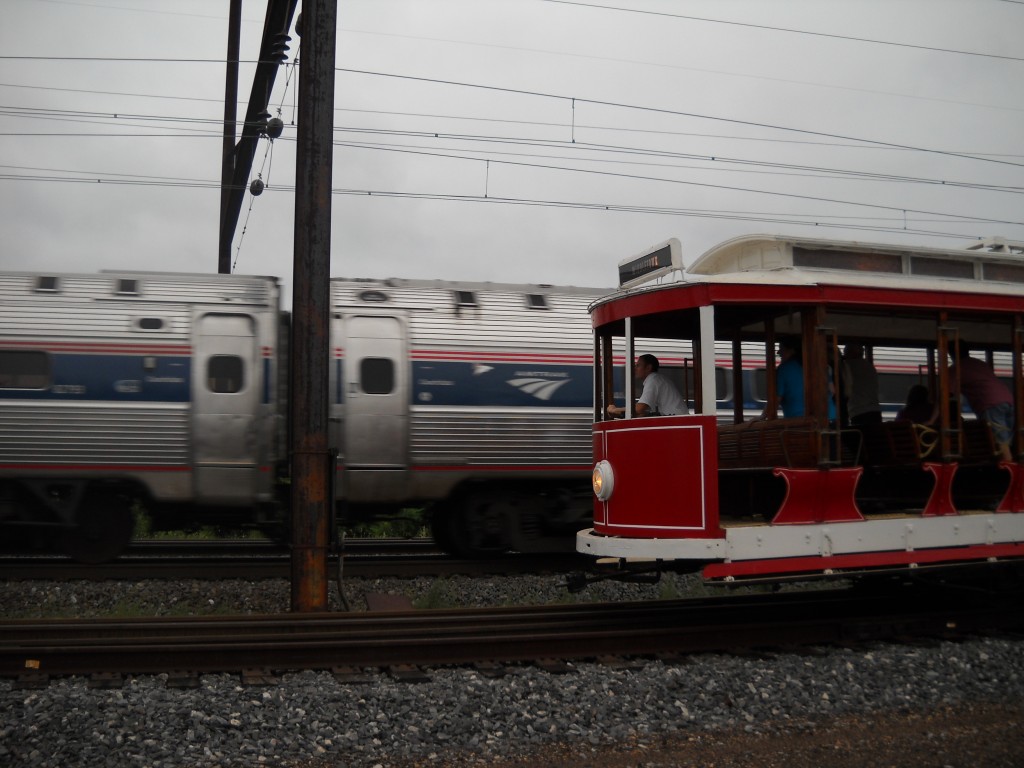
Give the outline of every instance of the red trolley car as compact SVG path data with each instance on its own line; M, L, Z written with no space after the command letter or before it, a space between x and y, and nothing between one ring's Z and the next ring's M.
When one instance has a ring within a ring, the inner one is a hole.
M777 578L1024 558L1024 373L1024 265L1019 244L991 241L963 251L779 237L742 237L717 246L698 259L675 281L651 282L680 268L679 241L673 240L620 264L620 291L591 305L595 337L594 526L577 534L577 550L629 566L698 570L711 580ZM886 420L856 428L846 425L834 404L846 396L840 348L847 343L864 347L868 357L898 354L916 361L916 379L931 392L931 416L918 422ZM694 405L689 415L659 416L611 418L607 406L636 400L634 378L617 370L642 353L680 345L688 351L687 396ZM1000 372L1016 406L1001 430L965 406L957 357L966 351ZM780 340L796 341L802 360L803 415L778 418L775 349ZM759 367L764 415L753 420L738 387ZM1010 443L1011 459L1000 453L999 438ZM722 413L722 402L732 402L732 413ZM722 391L732 381L734 397ZM625 380L624 394L614 391Z

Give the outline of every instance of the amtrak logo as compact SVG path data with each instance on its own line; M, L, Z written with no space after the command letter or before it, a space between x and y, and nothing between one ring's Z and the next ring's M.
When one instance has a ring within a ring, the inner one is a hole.
M478 376L489 372L494 370L493 366L477 363L473 363L473 375Z
M553 380L549 379L528 377L530 378L520 378L508 380L507 383L517 388L523 392L531 395L540 400L549 401L556 391L570 380L568 379Z

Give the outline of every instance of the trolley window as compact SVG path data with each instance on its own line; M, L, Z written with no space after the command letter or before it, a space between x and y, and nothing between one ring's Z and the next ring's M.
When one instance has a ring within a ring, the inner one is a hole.
M925 371L918 373L898 373L884 372L878 374L879 394L879 403L901 406L905 403L907 395L911 387L920 384L927 384L927 376Z
M213 355L207 361L207 377L208 387L211 392L229 394L240 392L245 387L244 374L244 363L242 357L231 355Z
M382 395L390 394L394 389L394 363L391 359L367 357L362 359L360 366L360 377L361 387L364 393Z
M47 389L51 383L51 375L49 355L43 351L3 350L0 353L0 388L9 389Z

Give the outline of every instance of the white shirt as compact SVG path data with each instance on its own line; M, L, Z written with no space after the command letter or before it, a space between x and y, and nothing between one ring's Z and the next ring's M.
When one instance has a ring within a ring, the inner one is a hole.
M652 372L643 380L643 392L638 402L647 405L652 411L662 415L677 415L689 413L687 404L671 381L657 372Z
M880 411L878 375L876 369L866 358L853 358L844 361L849 377L847 389L847 406L849 417L855 417L867 413Z

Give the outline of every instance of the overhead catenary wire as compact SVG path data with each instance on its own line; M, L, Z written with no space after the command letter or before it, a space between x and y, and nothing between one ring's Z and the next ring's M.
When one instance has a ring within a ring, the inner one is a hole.
M463 202L482 202L526 206L693 217L774 223L784 223L817 227L838 227L883 232L913 232L918 234L972 240L982 240L982 235L966 235L962 233L905 227L907 222L939 223L1016 223L954 215L946 218L938 214L923 214L934 218L915 218L902 215L888 216L879 215L858 217L836 214L814 214L774 213L663 207L638 204L612 203L470 195L412 192L377 189L334 189L331 194L349 196ZM0 180L102 184L110 186L156 186L163 187L219 189L221 185L216 181L118 178L45 176L41 175L16 175L0 173ZM867 221L895 221L898 226L886 226L875 224L857 224L856 220ZM294 192L294 185L275 185L271 192ZM904 214L902 209L890 208Z
M405 79L472 88L480 88L547 98L569 100L573 108L571 122L572 144L577 148L609 153L631 153L653 157L683 158L713 161L716 165L731 164L744 164L754 167L780 169L771 171L731 168L727 170L738 172L772 173L778 175L793 175L794 170L820 178L826 173L845 178L860 178L873 181L890 181L898 183L917 183L946 185L993 192L1019 194L1020 188L1012 186L873 174L839 169L791 165L742 158L704 157L682 153L665 153L654 150L579 142L576 133L578 126L575 111L576 102L627 109L634 109L690 118L714 120L763 129L791 132L804 136L833 139L844 142L843 146L875 149L933 153L972 161L993 162L1016 167L1024 167L1024 163L995 159L1001 156L990 153L956 152L818 132L785 126L704 115L639 105L634 105L533 91L518 90L478 84L366 71L337 68L337 71L384 77L400 77ZM878 208L874 204L812 196L792 195L772 191L684 181L590 169L584 169L538 163L522 163L528 167L583 173L589 173L671 183L692 183L698 186L763 194L776 194L821 202ZM523 143L550 148L565 146L565 142L535 142L507 137L476 137L463 134L439 134L434 132L434 137L462 141L484 142L494 144ZM957 220L1019 224L1019 222L952 214L890 206L889 210L909 210L916 214L941 217L948 216ZM495 157L497 152L489 149L486 157L474 157L435 151L431 155L460 160L465 159L488 162L502 163L507 161ZM833 142L828 142L760 137L728 137L737 140L788 142L815 145L833 146ZM424 151L417 148L372 146L368 141L360 145L352 143L337 145L357 147L361 149L383 149L387 151ZM177 121L174 117L134 115L132 119L143 121L150 120ZM206 134L202 128L175 127L174 131L193 132L197 137L205 138ZM179 122L207 123L219 126L221 121L198 118L184 118ZM577 158L592 163L636 162L631 160L615 161L604 158ZM111 136L151 137L158 134L133 134L119 133ZM608 205L607 210L634 210L634 208ZM415 135L416 132L391 131L388 135ZM367 129L341 127L342 130L371 132ZM148 59L152 61L181 61L173 59ZM98 134L73 134L77 136L95 136ZM71 57L74 61L92 57ZM501 201L500 197L490 197L490 201ZM441 199L425 195L423 199ZM385 193L364 192L380 196ZM104 57L95 60L115 60ZM50 135L70 136L66 133ZM606 130L617 130L611 126ZM38 137L44 134L32 133ZM7 135L25 135L12 133Z
M541 0L541 2L636 14L641 14L714 24L734 26L767 31L811 36L844 41L896 47L958 55L998 59L1012 61L1024 61L1024 58L1007 55L923 45L897 41L882 40L786 27L782 27L723 19L719 19L644 9L604 5L576 0Z
M337 71L374 76L424 82L453 86L553 99L673 116L720 122L762 129L849 141L884 147L896 148L951 157L1019 167L1024 167L1024 163L1019 163L992 158L906 144L793 127L763 122L709 115L672 109L558 94L541 91L521 89L451 80L344 68L336 68Z
M709 162L718 165L736 165L750 167L726 169L737 172L751 168L779 169L775 171L759 171L775 175L795 175L779 171L804 171L819 177L848 178L936 185L1013 193L1019 193L1023 187L946 178L919 177L824 166L815 166L722 155L713 155L577 141L567 142L547 139L415 130L335 126L335 132L362 133L400 137L427 138L487 144L519 145L537 148L564 149L646 157L680 159ZM210 118L195 118L149 115L133 115L77 111L41 110L7 107L0 106L0 115L101 125L115 125L129 127L146 127L149 120L161 123L180 121L187 123L219 126L221 121ZM172 137L177 134L98 133L46 133L32 132L0 132L0 136L133 137L139 138ZM219 133L199 128L180 127L174 129L204 137L219 137ZM587 158L577 155L576 159L592 162L640 164L635 161L618 161L607 158ZM397 148L392 145L375 145L370 142L360 142L357 146L368 147L379 146L384 149ZM503 153L488 149L490 155ZM422 147L396 147L414 149L426 149ZM551 155L525 155L543 157ZM700 166L683 166L692 169Z
M932 148L780 125L764 122L738 119L660 107L605 100L526 89L520 89L470 82L340 67L336 67L335 71L374 77L389 78L492 91L579 103L719 122L756 128L853 142L975 160L1024 167L1024 163L1016 163L979 155L974 155ZM0 59L57 60L78 61L82 60L135 62L144 61L164 63L226 63L218 59L173 59L132 57L128 58L108 57L45 57L0 55Z

